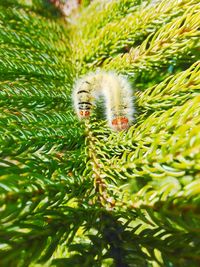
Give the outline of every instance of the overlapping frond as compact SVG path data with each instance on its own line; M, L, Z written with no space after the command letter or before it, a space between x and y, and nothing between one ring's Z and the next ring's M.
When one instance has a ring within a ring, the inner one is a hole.
M93 1L81 8L79 16L72 19L73 25L58 17L56 12L42 0L11 0L0 3L0 61L0 111L1 115L0 130L0 201L1 205L0 258L0 266L28 266L35 267L43 265L50 266L119 266L157 266L199 266L200 262L199 224L200 220L199 212L200 126L200 102L199 23L200 7L197 0L165 1L131 1L127 0ZM90 121L81 124L76 118L71 101L71 91L75 77L98 68L116 71L127 75L132 84L135 95L136 114L134 123L127 132L113 133L101 115L103 108L100 103Z

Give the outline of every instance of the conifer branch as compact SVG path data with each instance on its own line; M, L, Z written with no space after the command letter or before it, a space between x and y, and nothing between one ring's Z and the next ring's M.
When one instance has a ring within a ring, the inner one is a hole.
M1 231L0 262L1 266L72 266L100 266L104 267L117 266L174 266L200 266L199 227L200 220L199 213L200 124L199 71L199 1L195 0L134 1L124 0L82 2L79 16L66 23L58 14L53 7L42 0L8 0L0 2L0 88L0 110L1 114L0 131L0 177ZM97 105L93 117L86 125L81 124L76 117L71 102L71 92L75 78L98 67L108 70L114 70L128 75L136 92L137 112L134 125L127 131L116 133L108 129L101 105Z

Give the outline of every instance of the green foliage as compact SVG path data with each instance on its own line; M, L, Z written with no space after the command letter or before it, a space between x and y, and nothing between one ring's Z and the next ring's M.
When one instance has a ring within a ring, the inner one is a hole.
M9 0L0 2L0 109L1 113L0 130L0 200L1 206L0 221L0 266L22 267L61 266L108 267L141 267L152 266L181 267L188 266L195 267L200 265L200 174L200 96L199 27L200 6L197 0L166 0L154 2L137 0L87 1L83 1L79 16L72 18L73 23L67 22L45 0ZM134 124L127 132L113 133L108 127L101 113L93 116L89 122L81 123L76 119L71 101L71 93L74 81L78 76L98 68L116 71L127 75L131 82L135 93L136 116Z

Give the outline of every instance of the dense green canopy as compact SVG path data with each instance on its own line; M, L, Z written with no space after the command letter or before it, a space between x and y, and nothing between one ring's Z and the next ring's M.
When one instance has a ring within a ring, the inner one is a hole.
M0 3L0 146L0 267L39 267L43 266L104 267L114 266L119 267L153 267L164 266L169 267L200 266L200 60L200 5L198 0L180 0L144 1L140 0L82 1L82 5L66 19L46 1L38 0L7 0ZM134 104L136 108L135 122L128 131L114 132L107 126L101 103L89 122L79 122L74 112L71 96L74 81L80 76L96 69L111 70L127 75L131 83L135 97Z

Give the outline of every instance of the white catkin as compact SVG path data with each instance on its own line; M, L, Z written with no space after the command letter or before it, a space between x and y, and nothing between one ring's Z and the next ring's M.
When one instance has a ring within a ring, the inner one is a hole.
M95 100L100 96L103 96L105 101L105 111L108 124L113 130L118 131L126 129L132 124L133 120L134 111L133 100L134 100L131 86L129 82L125 76L120 75L113 72L98 71L96 72L90 73L79 79L75 84L72 97L73 97L74 107L79 119L84 119L89 117L95 104Z

